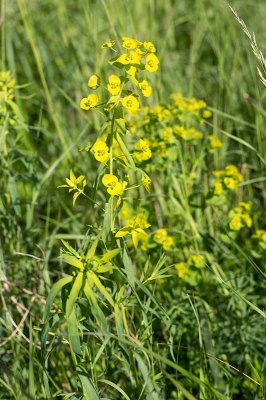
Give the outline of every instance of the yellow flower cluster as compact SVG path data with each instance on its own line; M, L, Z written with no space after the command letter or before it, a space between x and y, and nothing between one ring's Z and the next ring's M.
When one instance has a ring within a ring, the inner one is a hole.
M172 117L173 116L171 111L169 110L167 106L163 106L159 105L149 109L148 107L146 110L150 115L150 119L155 119L161 122L165 122L170 120Z
M201 269L205 267L205 258L203 254L197 254L195 255L191 255L188 259L187 261L183 261L175 264L175 268L177 271L178 276L182 279L185 279L189 281L190 279L194 277L195 273L192 269L194 267L198 268L196 269Z
M85 110L89 110L97 106L99 102L99 96L95 94L91 94L86 97L87 98L82 98L80 102L80 108L84 109Z
M10 71L0 71L0 101L5 100L5 101L13 99L14 95L13 93L15 84L15 80L13 79Z
M188 275L189 271L189 267L187 263L185 262L180 262L175 264L175 269L177 270L178 276L182 279Z
M103 162L109 159L109 149L104 140L98 138L92 148L92 151L96 160L100 162Z
M149 235L145 230L151 226L148 222L147 218L147 214L143 211L134 212L128 205L127 203L124 203L120 213L120 217L124 223L124 227L117 232L115 236L118 238L123 237L127 235L131 235L132 241L135 248L139 246L142 250L146 251L148 249Z
M174 242L173 237L168 235L167 229L161 228L157 230L154 236L154 241L157 243L162 245L164 250L167 251L173 246Z
M227 165L224 170L219 170L213 171L213 175L217 178L216 179L214 183L214 195L216 196L220 196L223 192L226 189L233 190L237 188L239 183L243 181L243 177L236 166L234 165Z
M131 133L137 136L142 140L146 143L148 147L146 152L140 151L140 154L133 155L135 162L139 162L149 160L154 153L153 164L160 162L159 158L164 158L176 161L178 153L177 148L181 139L195 146L200 141L204 140L204 135L202 129L202 124L205 118L211 117L211 112L206 109L206 102L192 98L186 99L179 94L174 93L171 97L176 99L176 101L171 101L163 105L159 105L151 108L147 107L142 107L137 115L132 115L127 121L128 126ZM212 134L207 136L208 142L206 140L206 148L211 150L216 149L222 146L221 140L216 136Z
M152 73L157 71L159 65L159 61L156 55L156 48L152 42L141 42L135 39L127 37L122 37L122 46L126 51L126 53L119 54L119 55L110 61L110 63L115 64L120 64L120 67L125 68L126 72L131 76L135 76L133 77L136 78L136 74L138 70L144 68L148 71Z
M15 82L12 76L10 71L0 71L0 124L3 125L9 108L10 110L8 121L9 126L10 125L14 125L15 121L15 115L13 111L9 106L14 96L14 90Z
M159 61L156 55L156 48L152 42L141 42L133 38L127 37L122 37L122 48L126 51L109 60L111 65L120 69L124 69L125 73L120 76L112 73L108 78L108 82L105 88L111 96L107 102L103 102L104 110L108 111L121 104L125 111L130 114L134 114L138 111L139 107L138 93L130 91L125 87L128 81L132 82L137 91L145 97L149 97L152 93L152 89L147 80L141 76L144 70L152 73L157 71L159 65ZM99 105L99 96L95 94L91 94L86 97L81 99L80 103L80 107L85 110L89 110ZM88 81L88 85L90 89L95 90L101 86L101 79L97 74L93 74ZM114 48L116 44L116 40L108 40L100 48L107 49L111 49L117 53L119 51Z
M203 118L210 118L212 114L210 110L206 110L206 103L202 100L195 99L194 97L190 97L186 98L181 95L181 93L176 92L178 93L172 93L170 97L171 98L176 112L183 114L183 117L186 117L187 114L193 114L196 116L202 115Z
M102 178L102 181L103 185L107 188L107 192L112 196L120 196L123 192L126 185L126 182L121 182L115 175L111 174L104 174Z
M245 226L249 228L252 226L252 220L250 216L251 204L249 203L244 202L240 202L237 207L233 208L229 213L230 223L229 221L229 226L231 230L238 231Z
M142 175L141 180L141 182L144 188L145 188L147 192L150 192L151 179L148 177L144 175Z
M190 140L197 139L201 139L203 138L203 134L201 131L197 130L194 128L186 128L183 126L175 125L174 128L174 133L178 136L187 141Z
M211 149L214 149L222 147L223 145L222 141L215 135L209 135L208 138L209 144Z
M196 255L192 255L190 260L193 265L194 266L198 268L204 268L205 266L205 260L203 255L202 254L198 254Z
M74 192L73 197L73 205L74 205L78 197L82 194L84 195L84 189L87 183L84 175L82 175L78 177L77 178L72 170L70 170L70 174L69 178L66 178L66 183L67 184L58 186L59 188L63 187L64 188L68 188L69 190L69 192Z
M258 231L257 229L255 235L253 235L254 238L258 240L259 244L262 249L266 250L266 230L259 229Z
M107 89L110 94L114 96L119 94L121 90L121 79L116 75L113 74L109 76L108 80Z
M149 159L153 156L152 155L151 149L150 149L148 140L145 140L141 139L135 144L134 149L137 151L134 153L134 157L135 161L140 163Z

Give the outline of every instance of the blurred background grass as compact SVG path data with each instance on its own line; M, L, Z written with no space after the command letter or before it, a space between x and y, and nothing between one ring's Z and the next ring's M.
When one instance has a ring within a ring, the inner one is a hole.
M82 208L73 214L70 199L55 188L63 181L71 167L80 172L89 171L91 166L87 156L77 150L91 139L90 133L99 127L100 122L93 115L88 118L79 108L79 101L88 92L87 79L93 73L106 74L105 53L100 50L100 46L106 39L124 36L132 36L142 40L151 40L156 44L161 67L154 80L154 95L150 101L150 105L165 101L171 92L176 91L203 99L214 109L214 133L221 129L243 140L254 147L256 151L247 150L245 145L234 149L234 141L226 143L222 159L216 162L224 166L227 160L233 160L237 163L252 165L254 175L261 178L265 177L265 166L261 159L266 157L265 134L265 90L259 79L256 68L256 61L247 39L224 1L204 0L145 0L89 0L85 1L69 0L1 0L1 69L9 69L14 75L17 84L24 86L16 90L17 102L28 129L21 127L20 140L13 144L16 152L11 160L23 158L23 162L14 167L9 187L13 194L12 205L1 218L1 264L2 276L7 277L6 288L10 295L19 296L21 302L30 312L34 325L39 325L45 296L51 281L60 274L60 266L55 258L58 254L59 237L79 238L89 220ZM12 361L12 370L20 369L30 382L32 365L38 365L38 358L32 360L27 340L19 335L12 338L0 351L4 355L0 368L5 376L0 382L6 390L0 399L17 398L13 378L4 368ZM255 31L261 50L266 52L266 34L265 25L266 5L264 0L233 0L229 3L245 21L250 31ZM17 319L18 307L11 299L9 306L3 307L4 314L1 326L1 333L12 332L12 316ZM257 207L264 206L263 183L258 183L254 190ZM28 323L23 332L27 336L32 335L34 343L39 341L36 333ZM58 360L58 371L65 368L63 355ZM5 384L13 388L8 397ZM29 384L19 383L20 388ZM29 365L23 365L26 358Z

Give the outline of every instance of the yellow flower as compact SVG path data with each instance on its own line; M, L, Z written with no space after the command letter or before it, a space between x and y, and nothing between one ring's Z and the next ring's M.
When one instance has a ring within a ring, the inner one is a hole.
M139 82L139 88L141 89L142 93L145 97L147 97L151 96L152 92L152 88L148 83L146 80L141 80L143 81Z
M210 143L210 147L214 149L215 148L219 148L223 146L223 144L219 138L216 136L214 135L210 135L209 134L208 139Z
M206 119L211 117L212 116L212 112L208 110L204 110L203 113L203 118L207 118Z
M117 177L111 174L105 174L102 178L102 182L105 187L107 187L107 192L112 196L120 196L123 192L124 188L122 183L119 181Z
M119 144L116 139L113 139L112 145L113 153L113 157L117 159L124 160L125 160L125 156Z
M122 228L116 233L115 237L119 238L127 235L130 234L135 248L137 248L139 242L142 241L146 243L142 243L144 246L148 244L148 240L149 236L148 235L144 230L145 229L149 227L150 227L150 225L147 221L147 216L143 213L139 214L138 214L134 217L128 219L127 221L127 225Z
M164 141L168 142L172 142L173 134L173 129L171 127L167 127L160 131L160 135L161 135Z
M85 110L89 110L89 109L94 107L99 103L99 99L98 95L94 94L90 94L87 98L83 98L80 103L80 108Z
M224 171L222 170L214 170L213 173L213 175L219 178L220 178L224 175Z
M82 194L84 194L84 189L86 185L86 181L85 176L82 175L78 177L77 178L72 170L70 170L70 177L68 178L66 178L66 185L60 185L59 187L67 188L69 189L69 193L70 192L76 191L75 192L73 196L73 205L75 205L75 203L78 197ZM78 186L81 185L81 187Z
M183 139L186 140L190 139L189 138L189 134L188 130L183 127L184 126L175 125L174 128L174 132Z
M191 256L191 261L194 265L194 266L198 268L202 268L206 266L205 265L204 256L199 254L200 255L195 255Z
M160 142L158 143L157 144L157 154L161 156L161 157L165 157L166 155L166 143L164 142Z
M187 263L183 262L181 262L176 264L175 263L175 268L177 271L178 275L181 279L185 277L187 274L189 270Z
M147 251L148 249L149 235L147 232L143 231L142 231L137 233L137 239L139 244L140 242L140 246L143 251Z
M161 106L157 106L151 109L150 108L150 113L156 118L160 121L167 120L172 117L171 111L166 108L165 108Z
M221 182L217 181L214 184L214 195L219 196L223 193L223 186Z
M146 58L145 69L150 72L154 72L158 70L159 62L159 60L155 54L151 53L152 54L148 54Z
M138 41L132 38L128 37L122 37L122 42L123 40L122 47L128 50L132 50L137 48L138 46Z
M246 202L239 202L239 206L246 210L246 211L250 211L251 209L251 204Z
M126 73L130 76L131 79L134 84L137 85L139 84L138 79L137 81L135 74L136 76L137 68L135 66L129 65L124 69L126 69Z
M241 216L239 215L234 215L229 224L230 229L233 230L239 231L241 229L242 225L241 220Z
M126 67L126 71L129 76L134 77L135 77L136 71L137 71L136 67L132 66L128 66L130 67Z
M16 80L12 79L12 75L10 71L7 71L3 70L5 71L0 71L0 102L6 103L8 100L12 100L14 96L13 92L14 92L15 81ZM12 118L9 118L9 124L13 126L14 121ZM1 109L0 114L4 111L3 107L1 105Z
M145 229L149 227L150 227L150 225L147 220L148 217L147 216L144 212L139 212L135 217L134 219L131 219L131 223L133 220L133 225L136 226L141 227L139 228Z
M120 96L118 95L114 96L111 96L107 103L106 104L104 108L106 111L110 111L112 109L117 106L120 100Z
M141 57L139 53L134 51L131 51L131 52L124 54L122 54L112 62L117 62L124 65L135 64L139 65L141 61Z
M234 190L238 186L238 182L233 178L229 177L225 177L223 181L225 185L228 189Z
M145 42L144 41L143 46L147 52L151 53L155 53L156 51L156 49L153 43L151 42Z
M137 99L132 95L130 95L121 99L122 106L129 112L132 113L136 112L139 108L139 103Z
M255 236L256 237L261 241L261 242L266 243L266 231L264 230L257 230Z
M140 139L135 145L134 147L138 152L134 154L134 158L138 161L140 162L145 161L151 158L152 154L151 150L150 149L149 144L147 140Z
M193 128L189 128L191 129L188 129L189 136L191 136L191 138L196 139L202 139L203 137L203 133Z
M71 168L70 173L70 177L66 179L67 186L71 189L68 191L70 191L77 187L80 183L84 181L85 176L83 176L83 175L76 178L75 174L73 172ZM62 187L67 187L65 186L59 186Z
M229 213L229 218L231 218L231 220L229 223L230 229L235 230L239 230L244 226L246 226L250 228L252 225L252 220L249 214L249 212L251 209L251 204L243 202L240 202L238 206L238 207L233 208Z
M225 171L227 175L233 176L238 174L239 173L238 168L234 165L230 165L232 164L228 165L225 167Z
M164 244L163 243L167 238L168 234L167 236L167 230L163 228L161 228L157 230L154 236L155 243L156 242L160 244Z
M115 40L111 40L104 42L101 46L101 48L112 48L116 42Z
M166 236L168 237L164 240L163 245L163 249L166 251L170 249L170 246L171 248L174 242L173 238L170 236Z
M108 88L109 93L113 95L118 95L121 89L120 84L121 86L121 81L119 77L115 75L110 75L108 79L107 90Z
M96 89L99 85L100 87L100 77L97 75L95 74L91 76L88 81L88 86L93 89Z
M151 179L143 175L142 174L141 181L141 182L144 187L147 191L148 192L150 192Z
M231 190L232 190L236 189L239 183L243 180L243 176L240 173L237 167L233 165L227 165L224 170L219 170L213 171L213 175L221 179L226 187Z
M242 221L245 221L243 222L247 225L246 226L250 228L252 225L252 220L249 214L242 214L241 217Z
M92 148L92 151L96 160L100 162L102 162L106 161L109 157L109 149L105 142L103 140L99 139L98 138Z

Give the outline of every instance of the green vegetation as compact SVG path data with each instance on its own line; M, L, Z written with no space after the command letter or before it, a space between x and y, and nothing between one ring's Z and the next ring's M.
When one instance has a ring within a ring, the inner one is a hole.
M88 1L66 0L1 0L0 133L0 305L0 399L164 400L266 399L265 325L265 264L266 242L265 207L266 156L265 131L265 28L266 4L262 1L232 0L230 4L243 21L223 1L199 0L166 1L92 0Z

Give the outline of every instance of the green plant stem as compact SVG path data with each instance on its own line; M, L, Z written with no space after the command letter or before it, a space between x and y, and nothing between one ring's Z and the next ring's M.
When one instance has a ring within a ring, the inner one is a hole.
M110 154L110 174L113 175L113 145L114 127L114 113L113 115L111 125L111 135ZM112 232L114 229L114 201L113 197L111 197L110 202L110 228Z

